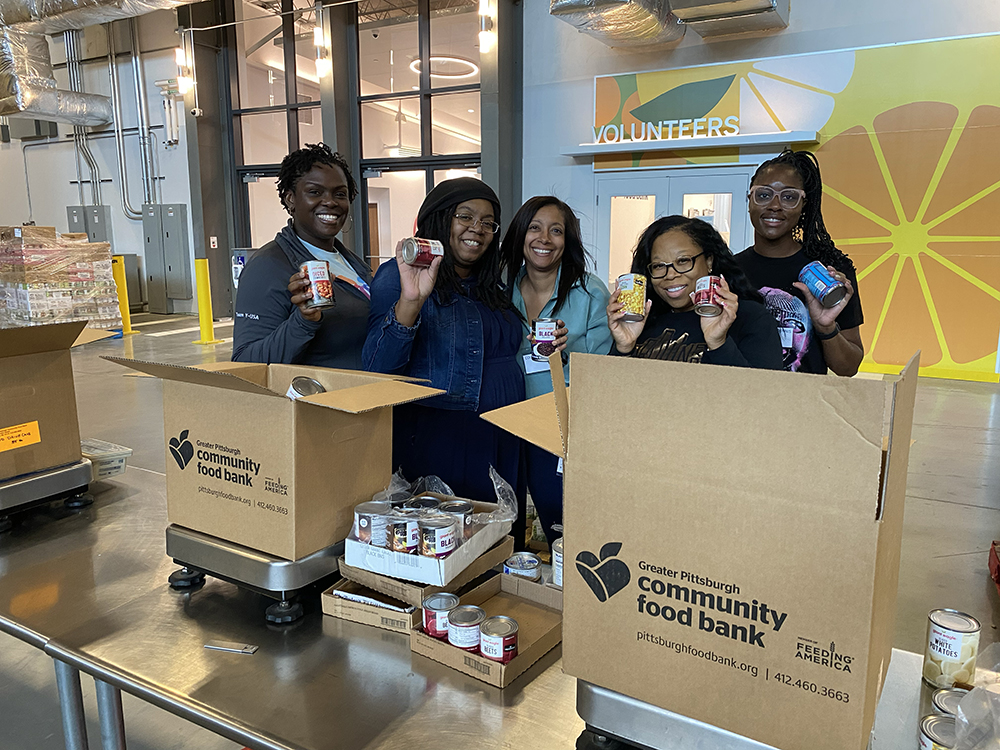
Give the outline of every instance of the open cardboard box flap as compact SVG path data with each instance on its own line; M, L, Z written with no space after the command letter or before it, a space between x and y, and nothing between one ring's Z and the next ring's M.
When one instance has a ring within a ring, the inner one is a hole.
M411 383L392 380L381 381L303 397L298 401L354 414L359 414L387 406L400 405L444 393L445 391Z
M0 329L0 358L12 357L45 352L65 350L79 343L88 343L88 340L77 340L84 337L85 321L79 321L46 325ZM102 339L107 336L97 336Z
M160 363L156 363L117 357L103 357L108 360L161 379L220 388L253 394L277 397L284 397L260 384L246 379L241 375L250 375L267 366L263 365L238 370L240 374L219 370L210 370L199 367L191 367Z

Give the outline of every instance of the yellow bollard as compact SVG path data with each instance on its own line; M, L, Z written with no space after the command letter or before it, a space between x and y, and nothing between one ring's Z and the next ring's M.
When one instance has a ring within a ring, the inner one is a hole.
M223 342L214 338L213 316L211 298L211 292L208 259L195 259L195 265L200 331L200 339L191 343L202 345L209 345Z
M118 304L123 324L123 335L129 335L141 333L132 329L130 319L130 312L128 299L127 284L125 276L124 259L122 255L114 255L112 258L112 265L113 277L117 288Z

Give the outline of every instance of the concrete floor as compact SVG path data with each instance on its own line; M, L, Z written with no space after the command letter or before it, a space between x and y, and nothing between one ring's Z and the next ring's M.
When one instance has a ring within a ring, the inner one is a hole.
M999 639L1000 601L987 569L987 552L1000 532L1000 386L922 378L918 387L903 534L895 647L915 652L923 651L927 612L934 607L952 607L975 615L983 624L982 647ZM197 364L230 358L232 325L218 324L215 335L225 342L208 347L190 343L198 337L197 320L191 317L142 315L133 320L140 335L86 345L73 353L81 434L132 447L129 471L164 473L164 457L160 383L153 379L126 376L127 370L99 357L120 356L180 364ZM60 750L64 747L51 659L9 636L0 636L0 750ZM238 750L238 745L124 694L126 729L131 750ZM92 747L100 746L93 681L82 678Z

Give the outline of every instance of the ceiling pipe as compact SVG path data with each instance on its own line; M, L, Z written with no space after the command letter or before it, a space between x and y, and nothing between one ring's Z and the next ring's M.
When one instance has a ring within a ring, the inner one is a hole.
M145 85L137 25L134 17L128 20L132 52L132 64L138 117L139 139L144 198L145 203L156 203L155 175L151 150L151 142L148 122L149 118Z
M80 58L79 31L74 29L64 32L64 38L67 60L67 70L69 77L70 90L81 94L85 94ZM74 138L90 172L91 192L94 205L101 205L102 201L100 168L89 146L87 130L82 126L74 125Z

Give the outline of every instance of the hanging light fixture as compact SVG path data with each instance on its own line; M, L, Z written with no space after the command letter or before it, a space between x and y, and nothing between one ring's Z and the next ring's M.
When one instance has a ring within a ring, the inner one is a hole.
M332 62L329 57L329 53L328 46L323 27L322 2L317 2L315 8L314 44L316 52L316 73L319 78L323 78L332 72Z
M175 49L175 59L177 67L177 84L178 90L181 95L185 95L194 88L194 81L186 48L186 37L183 31L181 33L181 45Z
M497 37L495 30L495 20L494 13L491 8L491 0L479 0L479 14L480 30L478 35L480 54L487 54L492 51Z

